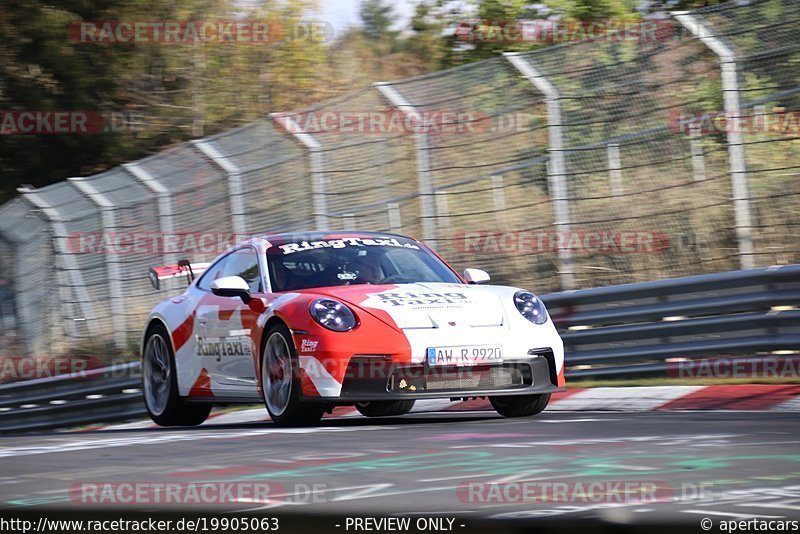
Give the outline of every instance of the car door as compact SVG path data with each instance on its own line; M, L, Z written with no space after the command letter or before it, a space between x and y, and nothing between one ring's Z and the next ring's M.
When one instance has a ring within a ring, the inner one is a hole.
M198 310L198 319L202 330L207 336L204 343L198 345L198 356L208 362L207 369L220 392L237 396L257 396L257 379L255 359L256 349L252 339L260 309L255 305L264 291L264 285L260 259L254 247L246 246L235 250L227 256L221 268L207 283L209 289L202 306ZM253 299L249 305L244 303L240 297L225 297L214 295L210 290L210 284L214 279L228 276L239 276L247 282ZM201 288L207 286L204 278Z

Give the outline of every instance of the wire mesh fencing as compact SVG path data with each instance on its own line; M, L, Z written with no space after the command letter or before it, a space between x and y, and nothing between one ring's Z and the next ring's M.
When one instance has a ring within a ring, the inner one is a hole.
M133 352L150 307L180 286L172 283L157 291L148 286L147 268L187 258L206 262L245 235L307 230L400 232L425 239L459 270L472 266L489 271L494 281L544 292L665 278L800 261L797 244L800 183L800 44L796 35L800 0L762 0L703 8L659 21L657 32L597 36L524 53L514 53L410 79L380 82L304 110L280 110L252 124L167 149L156 155L99 174L38 189L22 188L20 197L0 207L0 335L7 353L77 350L93 344Z
M418 235L418 212L416 169L413 164L414 152L401 112L393 108L375 87L369 86L358 91L308 109L279 113L273 116L287 134L292 135L310 151L311 178L315 188L310 192L318 227L334 230L351 230L357 228L372 228L378 231L404 231Z
M2 329L0 346L4 347L4 352L16 355L27 353L43 354L50 350L62 351L66 349L63 338L58 335L64 330L64 312L53 270L53 260L52 233L48 224L21 199L13 199L0 207L0 260L3 298L2 311Z
M311 193L308 158L305 152L291 137L286 135L269 120L262 120L252 124L208 138L205 143L213 149L212 155L232 163L233 178L242 184L236 191L230 191L232 215L237 221L237 228L230 227L226 219L220 219L222 232L233 230L243 233L292 231L299 226L307 225L313 214L312 206L307 201Z
M556 285L557 264L550 250L518 250L510 241L521 232L552 228L553 212L547 186L546 168L548 143L545 112L542 99L506 60L488 60L425 76L391 83L391 87L416 111L431 118L432 127L421 134L421 163L429 176L430 209L419 216L432 219L433 224L426 238L446 257L457 264L482 266L493 273L498 281L529 285Z
M740 132L746 164L753 250L756 265L767 265L797 261L797 237L800 233L800 215L798 208L800 156L800 41L797 28L800 23L800 5L795 0L772 0L754 3L743 9L728 9L718 6L701 9L694 14L721 41L734 53L741 111L741 117L726 117L723 128L706 128L710 134L717 134L720 130ZM716 138L717 145L724 145L724 139Z
M696 273L735 269L738 265L736 244L732 234L731 195L724 146L702 145L702 140L676 129L674 123L685 110L706 106L702 85L705 78L714 75L715 57L704 45L690 39L671 39L678 31L670 31L664 40L595 40L559 46L522 55L521 59L552 85L553 97L560 106L563 170L552 178L563 181L570 208L569 226L561 237L571 252L569 266L577 286L615 284Z
M106 264L106 270L97 278L85 281L104 290L111 302L125 304L112 306L115 335L120 344L129 345L136 340L141 327L141 322L152 307L153 289L146 277L142 276L150 267L161 264L162 252L158 212L155 208L156 194L122 167L74 182L76 185L89 184L92 197L100 197L111 206L103 218L103 208L99 207L104 226L93 231L71 236L70 252L98 257Z

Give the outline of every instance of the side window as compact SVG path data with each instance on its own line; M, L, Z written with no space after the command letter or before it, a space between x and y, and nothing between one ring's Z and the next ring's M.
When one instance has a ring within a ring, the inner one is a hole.
M235 251L227 257L227 261L224 267L222 276L239 276L247 282L251 293L258 293L262 292L262 285L257 253L253 248L244 248Z
M212 265L202 276L198 282L197 287L202 290L210 291L210 286L213 281L225 275L223 273L230 256L229 255L222 258Z

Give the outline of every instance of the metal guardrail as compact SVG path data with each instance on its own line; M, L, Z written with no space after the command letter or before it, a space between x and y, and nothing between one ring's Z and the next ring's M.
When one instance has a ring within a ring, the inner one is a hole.
M542 296L565 342L568 379L595 377L627 377L664 374L673 363L671 359L699 359L716 356L749 355L779 351L800 351L800 265L775 267L563 292ZM140 390L140 364L133 363L81 373L0 385L0 432L17 432L110 422L144 417L146 413Z
M800 265L783 266L721 273L558 293L542 297L564 340L567 364L566 378L611 377L626 377L663 374L676 364L675 359L698 359L723 356L800 350Z
M19 432L104 423L146 417L146 412L141 392L140 362L133 362L111 367L76 373L0 385L0 433Z

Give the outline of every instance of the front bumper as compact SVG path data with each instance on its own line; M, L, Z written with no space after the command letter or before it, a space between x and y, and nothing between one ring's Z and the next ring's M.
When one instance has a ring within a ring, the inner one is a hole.
M340 403L379 400L453 398L544 394L566 390L557 386L557 373L553 351L544 350L535 355L524 359L510 359L498 364L469 367L431 367L426 364L393 364L368 358L353 357L348 365L340 396L332 400Z

